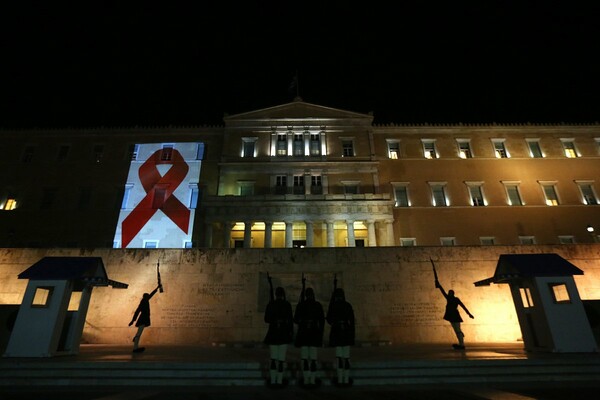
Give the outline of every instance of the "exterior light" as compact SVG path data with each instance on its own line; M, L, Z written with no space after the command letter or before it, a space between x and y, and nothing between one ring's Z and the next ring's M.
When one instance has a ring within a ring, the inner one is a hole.
M587 225L586 230L591 234L595 233L594 232L594 228L591 225Z

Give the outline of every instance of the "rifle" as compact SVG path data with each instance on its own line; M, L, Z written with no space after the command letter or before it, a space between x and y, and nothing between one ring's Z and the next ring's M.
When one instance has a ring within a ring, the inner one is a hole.
M163 293L164 291L161 281L160 270L159 271L160 264L158 259L157 264L157 280L160 293Z
M436 287L436 289L439 284L438 277L435 266L434 261L433 261L430 256L430 260L432 265L433 271Z
M268 272L267 273L267 278L269 283L270 289L270 300L273 301L275 300L274 291L272 282L272 278L270 276Z

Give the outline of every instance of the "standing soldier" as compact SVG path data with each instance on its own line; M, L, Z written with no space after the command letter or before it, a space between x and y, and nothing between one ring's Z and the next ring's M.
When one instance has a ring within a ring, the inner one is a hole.
M139 343L140 339L145 327L149 327L151 325L150 316L150 305L149 301L159 289L162 289L162 285L159 284L151 293L144 293L142 298L137 308L134 313L133 317L129 325L130 326L135 322L138 329L136 334L133 339L134 345L133 352L137 353L142 352L146 349L143 347L139 347Z
M269 324L268 331L264 340L265 344L269 345L270 353L270 384L275 387L283 386L283 373L287 347L293 340L293 316L291 304L286 299L283 287L277 287L274 295L273 290L272 279L267 272L267 276L270 288L270 300L265 310L264 321Z
M337 384L343 386L347 386L351 384L349 376L350 362L349 364L350 354L350 346L355 345L355 321L353 309L350 303L345 300L345 295L343 289L337 287L337 279L334 275L334 288L328 308L326 319L331 326L329 341L329 346L335 347L337 362Z
M325 323L324 312L321 303L315 300L314 290L310 287L305 290L306 279L303 273L302 278L302 289L299 302L296 308L294 316L294 322L298 325L298 329L295 342L295 346L300 348L302 364L303 377L302 384L307 385L316 385L318 382L315 375L317 366L317 349L323 345L324 321Z

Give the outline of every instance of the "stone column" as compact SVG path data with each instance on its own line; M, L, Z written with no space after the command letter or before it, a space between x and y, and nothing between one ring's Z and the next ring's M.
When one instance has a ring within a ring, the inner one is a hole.
M334 225L334 221L326 221L327 229L327 247L335 247Z
M367 222L368 236L368 246L371 247L376 247L377 245L376 235L375 226L375 222L372 220L368 220Z
M314 247L314 231L313 222L311 221L305 221L306 228L306 246L309 247Z
M286 227L285 240L285 247L288 248L292 248L293 246L293 222L286 221L285 223Z
M354 221L352 220L346 220L347 228L347 235L348 247L356 247L355 238L354 225L353 227Z
M243 247L246 248L250 248L251 246L251 232L253 224L251 221L245 221L244 223L245 227L244 232L244 243Z
M395 245L395 241L393 227L393 221L386 220L385 222L386 226L387 245L389 246L393 246Z
M210 222L206 222L205 225L205 235L204 244L206 248L212 248L212 240L213 228L213 224Z
M234 225L232 222L226 221L227 222L223 222L223 230L224 240L223 247L226 248L230 248L231 235L231 231Z
M265 228L264 247L267 248L271 248L272 246L272 228L273 222L265 222Z

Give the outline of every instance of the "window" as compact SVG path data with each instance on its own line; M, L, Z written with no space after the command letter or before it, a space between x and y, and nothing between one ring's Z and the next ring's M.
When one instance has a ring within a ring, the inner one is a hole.
M196 159L198 160L202 160L204 159L204 155L205 149L204 143L200 142L198 143L197 144Z
M157 240L144 240L143 243L143 248L150 248L154 249L159 247L158 246L159 241Z
M394 189L395 207L409 207L410 205L409 201L408 196L407 184L400 183L398 184L394 184L393 189Z
M555 184L554 182L540 182L545 198L546 205L551 206L555 206L559 205L559 201L556 189Z
M399 142L397 141L388 140L387 142L388 148L388 157L391 159L398 159L400 155L400 153Z
M173 147L175 147L171 144L164 144L162 147L161 155L160 159L162 160L160 161L171 161L173 157Z
M495 245L495 237L491 237L480 237L480 244L483 245L488 246Z
M595 138L596 146L598 153L600 153L600 138Z
M240 196L253 196L255 193L255 182L253 181L238 181L239 193Z
M275 193L278 194L286 194L287 192L287 176L285 175L279 175L275 177Z
M89 208L91 200L91 191L92 191L90 187L84 187L80 189L78 204L78 209L80 210L84 210Z
M304 154L304 142L303 135L301 134L296 134L294 135L293 146L293 155L296 156L303 156Z
M567 158L577 158L579 155L576 149L575 144L573 139L561 139L562 145L563 143L564 153Z
M189 202L189 208L192 209L196 209L197 207L198 200L199 194L198 184L189 184L190 195Z
M519 288L519 290L521 295L521 299L524 308L530 308L534 306L533 300L531 295L531 291L530 288L526 287Z
M168 184L156 184L153 191L152 204L151 208L156 209L160 209L164 204L167 199L167 195L169 186Z
M424 153L424 157L428 159L438 158L437 152L436 151L435 142L434 140L426 139L422 139L423 149Z
M296 194L305 194L304 175L294 175L293 178L293 193Z
M321 155L321 135L319 134L311 134L310 137L310 155L312 156L316 156Z
M295 248L305 248L306 246L306 240L293 240L292 243L292 247Z
M508 204L512 206L519 206L524 205L520 194L519 187L519 183L507 182L501 182L504 184L507 194Z
M536 244L535 237L533 236L519 236L519 240L520 244L525 245L532 245Z
M279 156L286 156L287 154L287 135L285 134L278 134L277 136L276 149L276 155Z
M71 294L69 301L68 308L67 306L67 311L78 311L81 303L82 292L80 291L72 291Z
M54 203L56 195L57 189L53 188L44 188L43 191L40 209L45 210L50 209Z
M242 157L248 158L252 158L256 156L255 151L256 151L255 146L257 138L242 138L243 143L242 150Z
M497 158L509 158L510 156L507 150L506 151L505 142L504 144L505 139L492 139L493 144L496 157Z
M0 206L0 209L5 210L7 211L16 209L17 207L17 203L16 199L12 197L8 197L3 205Z
M445 190L445 183L429 183L432 191L432 195L433 205L436 207L443 207L448 206Z
M104 154L104 146L102 145L94 145L93 150L93 158L94 162L98 163L102 162L102 161Z
M453 237L440 237L440 242L442 246L454 246L455 244L455 238Z
M355 155L354 152L353 140L349 139L343 139L342 142L342 156L345 157L352 157Z
M598 200L591 182L576 181L582 195L583 203L587 205L598 205Z
M130 144L128 148L128 154L127 156L129 160L134 161L138 159L139 148L139 144Z
M548 283L548 286L553 297L553 301L557 304L567 304L571 302L568 289L565 283Z
M183 248L188 249L189 249L193 248L193 244L192 241L186 240L185 240L183 244Z
M29 145L31 146L26 146L22 155L22 162L25 163L29 163L33 161L34 154L35 152L35 146Z
M539 139L527 139L527 145L528 143L530 157L535 158L543 158L544 156L541 150L539 142Z
M36 287L34 295L32 300L31 307L34 308L42 308L49 307L50 302L53 293L54 287Z
M125 187L123 194L122 202L121 205L121 209L126 209L131 192L132 188L133 188L133 184L126 184Z
M486 206L486 202L484 200L482 188L482 185L479 183L465 182L467 185L470 196L471 204L474 206Z
M559 243L562 244L573 244L575 243L575 239L573 235L560 235L559 237L558 235Z
M57 161L59 162L63 162L67 159L70 148L70 146L68 145L61 145L58 152L57 157Z
M344 190L344 194L350 194L350 195L359 193L359 182L357 181L343 181L340 183L342 183Z
M470 143L471 142L467 139L457 139L459 157L463 159L472 158L472 153Z
M404 247L409 247L416 246L416 238L400 238L400 245Z
M311 178L311 194L321 194L323 193L322 182L322 177L319 175L312 175Z

